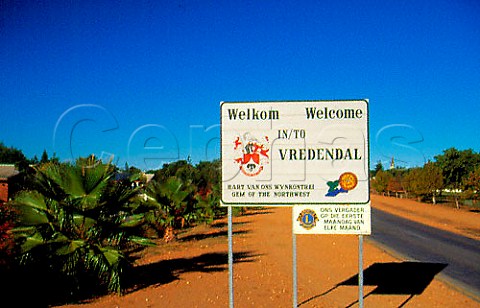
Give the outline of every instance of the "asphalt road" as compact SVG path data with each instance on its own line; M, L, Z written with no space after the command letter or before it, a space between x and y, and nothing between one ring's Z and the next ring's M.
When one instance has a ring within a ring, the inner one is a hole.
M438 273L438 277L462 290L467 294L480 301L480 241L472 239L434 228L395 216L372 207L372 232L370 239L386 247L394 253L401 256L404 260L422 262L426 264L442 264L446 266Z

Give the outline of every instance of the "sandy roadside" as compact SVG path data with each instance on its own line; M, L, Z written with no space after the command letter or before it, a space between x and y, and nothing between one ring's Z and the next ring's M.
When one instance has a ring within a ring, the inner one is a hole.
M227 241L225 220L220 220L212 227L201 227L181 235L181 241L170 246L154 248L144 255L139 265L139 271L146 286L122 297L106 296L82 305L71 305L65 307L228 307ZM292 307L292 255L291 208L268 208L254 214L234 218L234 251L236 258L234 269L234 307ZM358 270L358 239L354 236L310 236L297 236L297 260L298 286L297 290L299 307L358 307L358 289L356 281ZM480 303L427 274L429 266L408 263L393 256L367 240L364 246L364 270L372 272L380 268L369 280L364 289L365 307L480 307ZM415 206L390 198L372 196L373 206L410 215L413 220ZM422 213L418 216L425 221L429 216L429 224L438 224L435 214ZM396 269L399 265L401 271L385 277L381 271ZM455 225L456 230L475 229L475 226L459 227ZM462 216L450 214L449 220ZM446 226L452 227L452 223L440 222Z
M437 228L455 233L475 239L480 240L480 211L472 211L466 208L457 209L453 207L421 203L412 200L387 197L376 195L371 195L372 207L418 222Z

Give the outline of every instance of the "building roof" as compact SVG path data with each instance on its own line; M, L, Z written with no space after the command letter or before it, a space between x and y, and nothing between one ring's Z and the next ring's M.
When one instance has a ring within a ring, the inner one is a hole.
M18 174L19 172L13 164L0 164L0 179L7 179Z

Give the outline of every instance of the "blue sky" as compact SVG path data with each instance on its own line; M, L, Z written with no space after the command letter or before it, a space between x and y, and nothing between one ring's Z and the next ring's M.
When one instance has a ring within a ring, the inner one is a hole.
M92 153L105 158L113 155L115 162L121 166L127 162L142 169L154 169L166 162L189 157L195 162L219 158L220 116L219 101L236 101L369 99L371 164L381 161L386 164L394 157L398 165L409 167L419 165L450 147L480 151L479 123L480 89L480 2L472 0L453 1L92 1L0 1L0 142L21 149L28 157L41 156L44 149L65 161Z

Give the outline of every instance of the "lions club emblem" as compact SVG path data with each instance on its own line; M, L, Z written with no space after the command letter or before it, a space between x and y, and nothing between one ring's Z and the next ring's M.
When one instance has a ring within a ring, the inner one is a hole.
M309 230L316 226L316 222L319 220L316 214L316 212L310 209L304 209L299 215L297 219L297 221L299 221L301 227L305 228L305 229Z
M257 139L247 132L243 137L237 136L233 143L235 156L234 161L238 164L240 169L242 173L248 176L255 176L259 174L263 169L265 164L269 163L269 150L268 136L264 136L262 139Z

